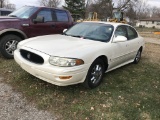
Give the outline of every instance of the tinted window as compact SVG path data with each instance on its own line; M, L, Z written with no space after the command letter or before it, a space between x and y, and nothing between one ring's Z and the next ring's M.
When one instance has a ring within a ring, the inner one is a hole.
M53 21L52 16L52 12L49 10L44 10L40 11L37 15L38 16L43 16L44 18L45 23L46 22L49 21Z
M127 38L127 34L126 29L124 26L120 26L116 29L115 34L115 36L123 36Z
M128 38L130 40L138 37L137 32L131 27L127 26Z
M57 21L62 22L68 22L68 16L66 12L61 10L56 10L55 12L57 17Z

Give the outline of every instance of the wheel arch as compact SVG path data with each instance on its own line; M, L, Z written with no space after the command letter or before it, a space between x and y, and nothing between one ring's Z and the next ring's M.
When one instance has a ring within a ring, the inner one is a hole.
M16 29L6 29L1 31L0 32L0 38L1 38L6 35L11 34L19 36L22 40L26 39L27 37L27 36L23 31Z
M105 72L108 68L108 57L104 55L101 55L99 56L94 60L99 59L100 59L104 62Z
M142 53L143 50L143 47L142 45L139 49Z

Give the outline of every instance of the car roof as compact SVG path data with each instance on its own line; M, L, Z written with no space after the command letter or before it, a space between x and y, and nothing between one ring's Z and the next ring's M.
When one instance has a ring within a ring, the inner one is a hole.
M60 10L68 11L68 10L61 8L50 7L44 6L39 6L33 5L35 6L26 5L27 8L27 6L30 7L43 8L47 8L51 9Z
M114 26L115 27L119 26L120 25L129 25L127 24L119 23L111 22L99 21L85 21L83 22L96 23L109 24Z

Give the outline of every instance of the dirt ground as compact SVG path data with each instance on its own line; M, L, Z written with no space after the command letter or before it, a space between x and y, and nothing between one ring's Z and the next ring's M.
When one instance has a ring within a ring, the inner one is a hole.
M21 94L21 93L14 92L14 91L11 86L3 82L3 78L1 76L0 78L0 120L56 120L56 118L52 115L46 111L38 110L35 106L35 105L28 102Z
M156 38L144 38L145 42L148 43L160 44L160 39Z

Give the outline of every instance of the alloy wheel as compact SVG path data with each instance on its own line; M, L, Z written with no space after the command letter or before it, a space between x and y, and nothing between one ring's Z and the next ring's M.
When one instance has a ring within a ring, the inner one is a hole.
M13 55L14 51L15 50L16 50L18 42L19 41L13 40L8 41L5 45L5 49L8 54Z
M91 74L91 78L90 79L92 83L93 84L97 84L101 79L103 72L103 70L102 65L98 64L96 64L93 68Z

